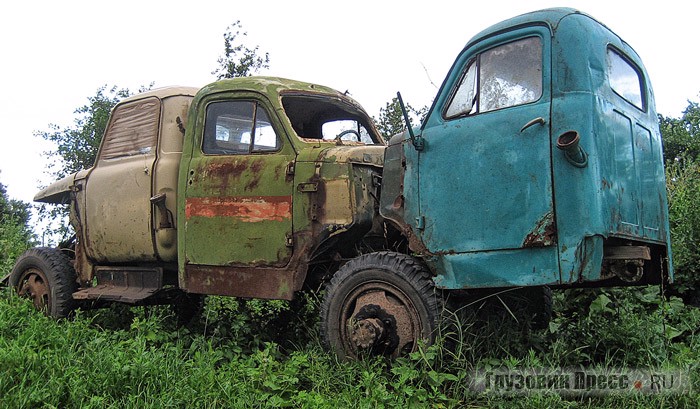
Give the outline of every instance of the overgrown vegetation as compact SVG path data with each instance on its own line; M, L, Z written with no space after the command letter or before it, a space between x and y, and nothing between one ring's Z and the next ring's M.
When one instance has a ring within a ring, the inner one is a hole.
M11 268L18 256L28 248L30 247L33 239L32 231L29 225L30 214L29 205L18 200L12 199L8 197L5 185L0 182L0 278L2 278Z
M660 116L661 128L664 144L664 154L666 165L673 258L677 283L676 288L678 292L690 301L700 301L700 205L700 135L700 104L690 101L680 118L672 118Z
M460 323L461 333L452 332L443 336L460 338L453 348L430 347L393 362L377 359L339 363L320 346L314 326L317 303L312 296L304 302L299 314L292 314L286 302L245 301L210 296L201 319L189 329L176 327L176 320L166 307L114 308L79 312L74 319L57 322L36 312L30 303L6 291L0 301L0 407L100 408L105 407L368 407L404 408L409 407L698 407L700 395L610 395L594 398L565 398L555 394L533 394L525 397L475 393L469 389L469 376L475 369L535 367L683 368L694 375L700 368L700 338L697 333L700 311L687 307L677 298L662 302L656 288L608 291L566 292L556 293L556 317L548 330L532 331L505 315L494 315L487 321Z

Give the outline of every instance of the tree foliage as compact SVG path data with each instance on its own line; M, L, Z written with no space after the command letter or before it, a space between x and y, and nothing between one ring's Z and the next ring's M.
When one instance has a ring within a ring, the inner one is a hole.
M107 86L103 86L97 90L95 95L88 98L88 103L74 110L75 117L73 125L64 128L54 124L49 125L49 131L36 132L35 135L55 144L56 150L45 153L49 158L49 173L57 179L59 179L78 171L93 166L97 152L109 119L112 108L122 99L131 95L129 89L120 89L114 86L107 90Z
M223 79L249 76L269 67L269 53L261 54L258 46L250 48L243 43L243 38L247 36L239 20L228 26L224 35L224 54L218 60L219 67L211 73L215 75L218 80Z
M384 138L387 140L394 135L398 134L406 130L406 126L405 122L399 101L397 97L393 97L391 101L387 102L385 107L380 109L378 118L373 118L378 129ZM412 126L421 123L427 113L429 107L425 106L420 109L413 108L410 104L406 104L406 109L413 123Z
M700 289L700 205L700 135L700 104L690 101L680 118L675 118L659 116L664 148L664 156L666 163L667 188L669 203L669 216L676 283L677 288L682 292L695 288Z
M696 102L689 101L687 106L680 118L665 117L659 114L660 124L664 147L664 157L666 161L673 160L689 159L695 162L700 156L700 105Z
M669 214L671 233L673 256L676 280L682 292L697 285L700 281L700 205L700 162L692 160L680 161L667 161L667 187L669 202Z
M52 142L56 149L44 153L48 158L47 171L56 181L81 170L89 168L93 166L102 139L107 126L112 108L122 99L131 95L131 91L115 86L109 88L102 86L96 91L95 95L87 98L89 102L73 111L76 116L72 125L64 127L54 124L49 124L49 130L35 132L35 136ZM69 208L62 206L42 204L37 206L38 218L41 223L46 225L46 231L50 233L50 237L58 236L65 240L71 233L67 220ZM149 88L141 87L140 91L144 91Z
M11 199L8 197L5 185L0 182L0 277L4 276L10 269L17 257L25 250L29 247L33 239L33 235L29 226L30 212L30 205L19 200Z

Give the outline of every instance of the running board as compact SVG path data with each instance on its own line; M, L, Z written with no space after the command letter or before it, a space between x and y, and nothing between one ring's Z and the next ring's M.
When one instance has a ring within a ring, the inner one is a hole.
M163 287L163 272L162 268L118 267L96 267L95 277L98 285L72 293L75 300L98 300L120 302L131 304L135 304L151 296Z

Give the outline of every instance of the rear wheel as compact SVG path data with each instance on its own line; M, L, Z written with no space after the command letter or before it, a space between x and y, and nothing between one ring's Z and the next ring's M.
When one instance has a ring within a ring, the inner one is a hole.
M50 316L57 318L67 317L75 309L75 304L71 294L77 289L76 274L69 258L58 249L50 248L34 248L24 252L17 261L10 276L10 283L19 296L31 299L35 307Z
M366 355L380 355L394 358L416 350L421 340L429 344L434 341L441 307L441 299L437 293L430 275L426 268L415 259L407 255L390 252L378 252L360 256L348 262L336 273L327 288L321 311L321 331L325 344L341 358L356 358Z

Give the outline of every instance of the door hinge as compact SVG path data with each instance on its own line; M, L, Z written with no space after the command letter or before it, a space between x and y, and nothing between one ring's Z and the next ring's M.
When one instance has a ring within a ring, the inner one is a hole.
M416 228L419 230L424 230L425 226L425 217L423 216L420 216L416 217Z
M288 163L286 167L286 175L289 176L293 176L295 172L295 163L296 162L292 161Z
M286 233L285 236L286 242L286 246L289 247L293 247L294 243L293 234L291 233Z

